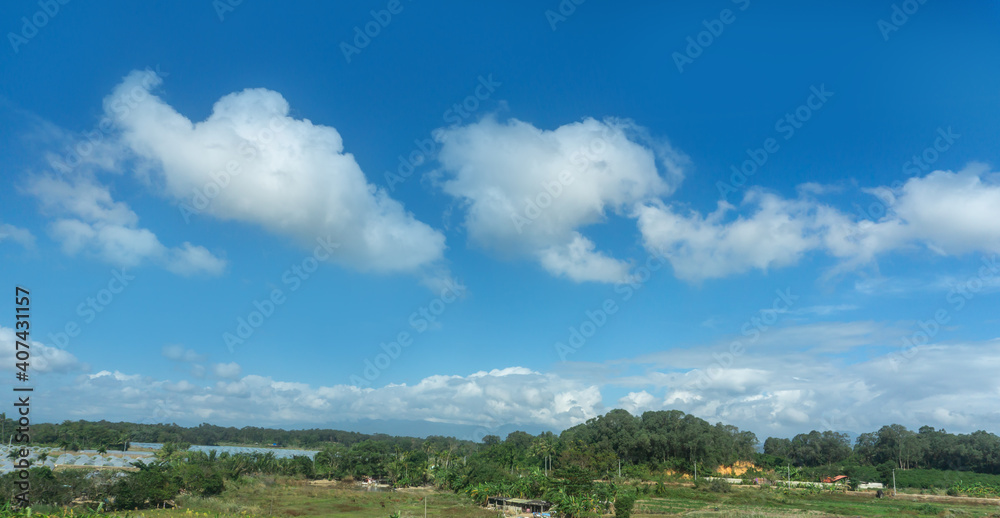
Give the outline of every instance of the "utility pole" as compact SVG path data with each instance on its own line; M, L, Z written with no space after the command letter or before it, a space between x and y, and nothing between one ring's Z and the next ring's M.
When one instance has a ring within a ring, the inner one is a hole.
M789 489L791 488L790 479L790 465L787 466L788 480L788 485Z
M695 462L694 471L695 477L695 481L697 481L697 462Z
M892 472L893 480L893 496L896 496L896 488L895 471L895 467Z

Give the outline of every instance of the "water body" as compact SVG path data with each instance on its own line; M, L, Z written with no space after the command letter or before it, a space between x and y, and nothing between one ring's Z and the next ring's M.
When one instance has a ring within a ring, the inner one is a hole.
M244 453L272 453L278 458L290 458L294 456L305 456L311 459L319 452L312 450L299 450L255 447L223 446L192 445L189 449L191 451L201 451L208 452L215 451L220 454L226 452L231 454ZM159 443L130 443L133 447L153 449L158 449L162 448L163 444Z

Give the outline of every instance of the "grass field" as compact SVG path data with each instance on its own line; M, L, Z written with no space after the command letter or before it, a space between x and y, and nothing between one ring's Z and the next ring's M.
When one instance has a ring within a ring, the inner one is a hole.
M342 484L309 483L304 481L263 477L243 484L231 486L219 497L208 498L182 497L178 500L179 509L142 511L143 516L155 518L203 516L250 517L337 517L384 518L397 511L402 516L424 516L424 499L427 498L427 516L455 518L495 518L498 513L477 507L465 495L421 489L403 490L391 492L361 491L346 487Z
M260 477L229 485L221 496L210 498L183 496L177 500L178 508L142 510L114 515L155 518L236 517L336 517L385 518L398 511L401 517L424 517L424 499L427 499L427 516L454 518L497 518L498 512L477 507L466 496L426 489L416 489L387 492L358 491L345 484L297 480L278 477ZM635 518L665 517L669 516L720 517L860 516L865 517L1000 517L1000 500L924 495L903 495L893 498L875 499L873 493L861 493L749 488L735 488L729 493L715 493L687 486L667 486L663 495L640 499L633 514ZM66 511L38 509L31 516L67 516L93 518L112 515L88 515L77 510L71 515ZM17 513L0 512L0 518L26 517L25 512Z
M873 492L811 492L803 490L762 489L754 487L735 488L729 493L712 493L688 487L668 486L665 496L640 500L632 516L639 517L684 516L757 517L816 516L859 516L868 517L923 516L1000 517L1000 500L993 500L916 495L903 495L893 498L876 499Z

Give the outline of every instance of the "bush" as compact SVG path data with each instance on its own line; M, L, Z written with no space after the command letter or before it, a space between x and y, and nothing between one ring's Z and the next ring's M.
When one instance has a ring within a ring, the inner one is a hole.
M185 464L177 469L180 485L186 490L201 496L211 496L220 494L224 488L222 475L218 468L210 464Z
M169 475L167 466L162 464L154 464L148 465L139 463L140 471L131 473L115 482L108 495L113 499L113 507L120 510L127 509L146 508L161 505L176 496L180 489L175 481Z
M632 492L623 492L617 496L614 505L616 518L630 518L636 499L636 494Z
M32 503L38 503L58 505L64 505L71 501L72 497L55 475L48 467L30 468L28 472L30 483L30 496ZM2 486L5 499L14 502L15 495L22 491L15 484L20 481L19 471L13 471L3 476Z
M724 480L715 478L714 479L708 480L702 479L695 483L695 488L703 490L718 493L728 493L732 491L731 484Z

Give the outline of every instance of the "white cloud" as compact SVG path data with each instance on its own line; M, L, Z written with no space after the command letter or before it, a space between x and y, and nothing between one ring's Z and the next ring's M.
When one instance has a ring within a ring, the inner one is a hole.
M139 381L143 377L137 374L129 375L116 370L113 373L107 370L103 370L93 374L88 375L87 378L91 380L95 380L105 378L121 382L128 381Z
M186 362L192 362L201 360L204 357L195 351L178 344L170 344L163 347L160 353L166 358L172 360Z
M29 230L5 223L0 225L0 243L6 240L10 240L18 243L25 248L33 248L35 243L35 237Z
M538 252L540 263L546 270L555 275L563 275L577 282L586 281L619 282L628 278L628 265L595 250L595 244L577 232L573 232L572 241L567 244L554 245Z
M577 281L613 282L622 280L630 265L596 250L596 245L579 231L585 226L604 222L609 214L628 215L634 204L672 193L683 177L681 166L685 159L663 142L656 142L632 122L611 119L601 122L590 118L551 130L542 130L516 119L501 123L489 116L476 123L437 130L434 137L442 144L438 159L442 166L439 179L443 190L463 203L466 208L464 224L473 243L503 256L532 258L550 272Z
M333 128L289 116L290 106L279 93L264 89L249 89L221 97L206 120L194 123L148 91L161 83L161 79L149 71L129 74L105 101L105 110L110 114L121 106L121 99L139 98L118 121L122 140L170 197L183 202L182 206L225 220L233 220L258 225L273 233L288 236L311 249L319 237L340 243L332 260L359 270L388 271L416 271L441 259L445 245L444 235L406 213L402 205L368 182L353 155L345 152L341 135ZM189 257L189 263L200 264L203 257Z
M696 213L682 215L661 203L646 204L637 209L638 225L648 250L664 256L670 261L678 277L694 281L722 277L755 269L765 270L795 264L805 252L818 246L821 242L815 231L815 210L806 203L786 200L757 190L750 190L744 198L743 206L753 206L755 210L749 217L737 216L734 221L726 222L725 217L736 208L722 200L717 210L703 217Z
M152 231L138 226L138 216L125 203L114 201L108 187L100 185L93 179L78 177L73 180L66 180L50 176L40 176L31 179L26 190L41 202L43 212L65 216L55 220L50 227L52 236L61 243L63 251L68 255L91 254L108 263L122 267L135 267L146 261L152 261L175 273L182 275L207 274L220 274L227 263L204 248L185 242L180 248L169 248L162 244Z
M859 309L858 306L851 304L839 304L835 305L818 305L799 308L789 310L789 313L795 315L807 315L828 316L837 313Z
M160 420L189 420L193 418L215 423L258 423L262 425L313 424L357 419L420 420L478 426L488 429L508 424L535 425L563 428L577 424L603 412L600 390L595 386L584 382L563 379L555 375L538 373L520 366L479 372L466 376L430 376L411 386L392 384L379 388L360 388L346 385L314 386L305 383L282 381L256 375L246 375L239 379L223 380L207 387L185 381L175 382L104 370L78 379L76 384L59 397L60 411L73 416L141 420L153 415ZM213 368L217 374L238 375L239 366L235 364L217 364Z
M910 349L903 346L902 338L914 332L868 321L808 325L767 331L758 341L746 343L746 337L732 337L746 344L743 354L731 355L729 340L713 345L672 350L631 360L652 369L644 374L611 379L605 382L622 387L653 386L656 390L630 393L617 403L631 411L678 409L714 422L720 420L763 434L796 434L814 429L862 432L874 430L886 424L900 423L913 428L923 425L957 427L966 431L1000 425L1000 414L991 410L1000 404L1000 382L994 374L1000 366L1000 339L976 343L932 344Z
M635 415L640 414L645 409L651 408L656 402L656 397L644 390L637 392L630 392L625 396L619 399L616 407L624 409Z
M977 251L1000 251L1000 174L990 172L986 166L974 163L959 172L935 171L925 176L908 180L891 198L891 208L893 213L877 223L870 231L877 232L884 227L891 227L896 239L917 242L943 255L957 255Z
M810 198L815 188L800 189L800 198L787 199L753 188L746 193L740 208L749 214L731 216L737 208L721 201L717 210L704 216L692 211L685 214L659 201L646 202L637 208L638 225L647 249L667 257L679 278L694 281L723 277L752 270L764 271L796 264L809 252L824 252L842 261L831 273L871 263L881 254L899 250L925 248L942 255L959 255L976 251L991 252L1000 251L1000 175L978 164L971 164L960 172L936 171L924 177L911 178L894 190L883 186L865 191L878 197L871 212L881 216L875 221L857 218Z
M227 363L215 364L212 367L214 375L221 378L233 379L238 378L242 371L242 369L240 365L234 362Z
M242 375L237 364L214 364L213 371L220 380L210 384L163 380L108 370L81 376L53 400L54 410L74 418L153 419L157 421L206 421L219 424L285 426L356 420L414 420L477 426L489 431L504 425L549 427L558 430L578 424L615 406L637 414L647 410L678 409L714 422L720 421L754 431L759 436L796 434L814 429L865 432L896 422L915 428L923 424L963 431L1000 426L1000 414L992 410L1000 405L1000 339L969 343L936 343L909 350L897 348L906 332L888 325L869 322L843 322L769 330L737 356L728 357L728 342L668 351L602 366L598 375L581 372L546 373L522 367L508 367L466 375L431 375L412 385L392 384L377 388L360 388L346 385L320 386L256 375ZM605 407L603 388L625 387L628 393ZM644 374L621 376L616 373L621 365L652 369Z
M29 341L27 349L17 347L18 338L15 329L0 326L0 361L3 369L12 371L16 369L15 364L20 361L16 357L17 350L27 350L30 355L29 362L29 376L32 372L45 373L53 372L62 373L75 371L86 368L74 355L62 349L45 345L36 341Z

